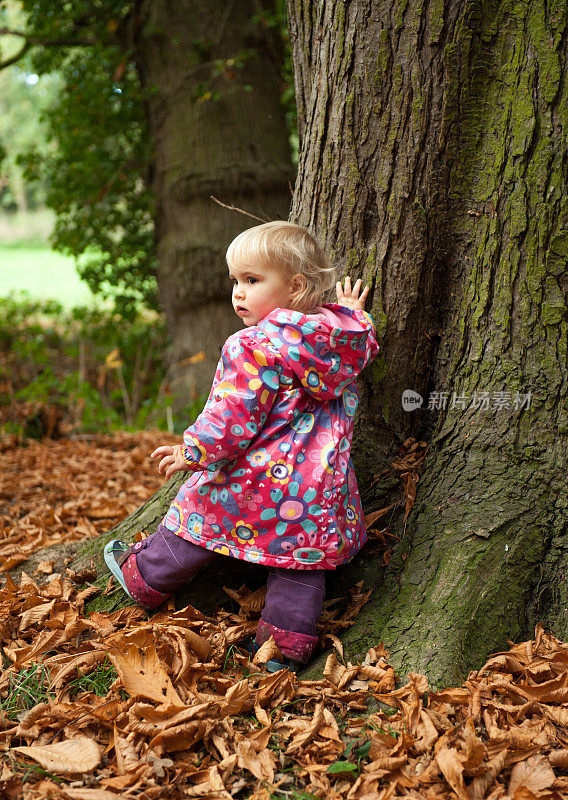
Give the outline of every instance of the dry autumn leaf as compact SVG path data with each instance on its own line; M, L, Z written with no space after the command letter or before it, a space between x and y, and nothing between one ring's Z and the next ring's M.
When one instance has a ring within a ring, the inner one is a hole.
M264 664L271 659L275 658L281 660L283 657L275 642L273 637L271 636L267 641L262 644L252 659L252 664Z
M238 762L239 766L243 767L253 774L259 780L264 781L268 781L272 784L274 780L274 761L273 754L267 750L261 750L259 753L251 741L244 740L238 743L237 748Z
M94 788L65 788L63 791L63 795L70 798L73 800L115 800L119 796L115 793L104 789Z
M181 707L185 705L174 688L169 677L161 665L157 654L151 629L147 628L136 630L126 638L122 635L117 638L110 637L106 642L106 648L109 657L115 666L125 688L132 697L143 697L173 706Z
M536 755L514 765L511 775L508 788L508 793L511 797L515 797L517 790L521 788L525 788L532 792L536 792L551 787L556 778L555 774L548 760L542 755Z
M463 777L463 760L457 750L451 747L437 746L435 756L441 771L447 781L460 800L470 800L469 792L466 789ZM440 740L439 745L444 740Z
M47 770L59 773L88 773L94 770L99 764L101 757L100 749L92 739L84 736L79 736L55 744L23 746L13 748L14 751L23 754L36 761Z

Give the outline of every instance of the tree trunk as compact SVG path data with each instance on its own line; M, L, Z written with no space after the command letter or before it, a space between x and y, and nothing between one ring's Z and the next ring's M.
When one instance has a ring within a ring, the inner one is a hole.
M433 684L457 682L509 639L528 638L539 619L560 637L568 637L566 486L568 410L566 381L568 217L566 194L567 136L567 11L565 3L534 0L525 3L447 2L341 3L289 0L300 132L300 162L291 218L318 231L344 271L373 283L372 309L381 335L382 353L368 376L355 462L362 485L390 459L393 445L410 434L432 440L414 508L385 578L354 627L344 637L349 655L358 655L382 638L399 670L425 671ZM405 413L400 400L406 388L425 398L421 409ZM448 392L446 407L437 409L433 392ZM489 409L474 407L488 392Z
M290 182L294 180L284 110L280 103L282 54L272 28L251 21L259 6L252 0L230 4L222 0L166 2L162 0L138 0L136 11L135 53L141 79L148 93L147 103L149 128L154 141L153 185L156 201L159 294L173 342L172 361L172 385L175 395L187 401L208 392L223 341L241 326L230 303L231 288L224 257L227 245L243 229L260 222L220 207L210 196L260 216L262 220L287 218L291 200ZM179 363L198 355L194 362Z

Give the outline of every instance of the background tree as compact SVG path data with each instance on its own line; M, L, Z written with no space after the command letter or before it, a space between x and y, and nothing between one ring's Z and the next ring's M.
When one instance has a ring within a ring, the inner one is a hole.
M3 156L0 168L0 207L3 211L14 212L24 212L31 208L37 208L45 202L45 187L37 183L31 186L24 179L23 170L18 158L22 146L27 147L35 146L45 156L49 146L45 140L45 131L40 121L43 108L51 103L59 84L56 77L42 81L42 85L38 88L36 76L22 68L0 72L0 145Z
M257 221L220 208L209 196L214 192L233 204L238 202L263 219L288 216L294 175L289 138L294 126L293 89L287 85L282 2L264 7L255 0L229 7L226 3L177 3L174 9L166 4L111 0L90 7L78 0L66 4L54 14L50 2L22 0L26 23L15 26L11 15L1 17L3 38L13 50L16 41L38 75L57 73L62 80L61 94L46 114L50 139L56 146L49 159L37 148L23 156L28 179L39 178L48 186L47 203L56 213L54 247L77 258L80 273L94 292L113 299L121 314L131 313L141 304L158 309L158 284L173 344L171 358L181 366L180 396L208 391L221 343L239 326L229 301L224 250L236 233ZM231 120L231 135L214 136L221 120ZM174 118L161 112L169 105L176 108Z
M18 21L13 19L16 2L0 4L2 27L3 64L11 65L20 51L21 59L0 74L8 74L23 63L31 73L41 76L42 83L51 75L58 80L58 93L44 109L43 122L51 149L29 147L25 136L17 136L11 148L18 148L28 185L40 182L46 189L45 203L56 213L55 227L51 240L54 248L77 259L79 272L94 293L113 299L120 313L131 314L139 304L157 309L156 264L153 219L153 196L146 184L152 150L144 115L143 94L129 47L127 33L132 3L113 0L90 7L78 1L65 4L54 15L52 3L22 0Z
M19 154L33 145L45 158L49 152L45 127L41 120L42 115L53 102L59 89L58 75L46 76L42 81L31 71L28 58L24 56L11 69L0 70L0 209L7 211L25 211L30 207L36 207L45 202L45 188L42 184L31 186L25 183L22 167L18 162ZM23 14L18 4L10 3L0 13L0 26L18 27L23 24ZM12 39L4 43L2 58L8 59L21 51L21 45Z
M183 364L182 380L187 379L187 359L203 352L204 358L189 366L194 390L208 391L223 341L240 326L230 303L230 287L224 255L229 242L244 228L260 222L222 209L210 199L212 195L231 205L247 209L263 221L288 217L294 173L281 97L283 52L274 15L265 13L255 0L228 5L225 0L169 3L144 0L135 6L134 52L146 92L149 128L154 144L152 184L156 201L158 276L161 300L173 342L173 362Z

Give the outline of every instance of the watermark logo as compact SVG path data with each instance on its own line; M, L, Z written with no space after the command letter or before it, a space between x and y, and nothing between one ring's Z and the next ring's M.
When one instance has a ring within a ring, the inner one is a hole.
M418 393L410 389L405 389L402 395L402 406L404 411L412 411L422 407L423 401L423 397Z
M467 394L460 394L454 391L450 394L446 391L434 391L429 394L426 410L465 410L469 409L490 412L530 409L532 398L532 392L513 392L505 390L498 390L491 392L487 391L475 392L471 395ZM402 406L404 411L412 411L422 407L424 402L421 395L410 389L405 389L402 395Z

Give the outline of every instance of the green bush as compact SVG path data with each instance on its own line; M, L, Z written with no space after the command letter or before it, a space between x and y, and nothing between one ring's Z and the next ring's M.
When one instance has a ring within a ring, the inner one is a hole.
M47 434L46 427L56 425L59 434L77 431L93 432L115 428L135 430L145 428L171 429L173 398L169 392L167 371L164 365L169 344L163 318L156 313L144 311L133 318L124 318L108 309L80 307L67 311L56 301L35 300L24 294L12 294L0 303L0 422L5 430L38 436ZM203 405L204 397L193 397L179 416L182 428L197 416Z

